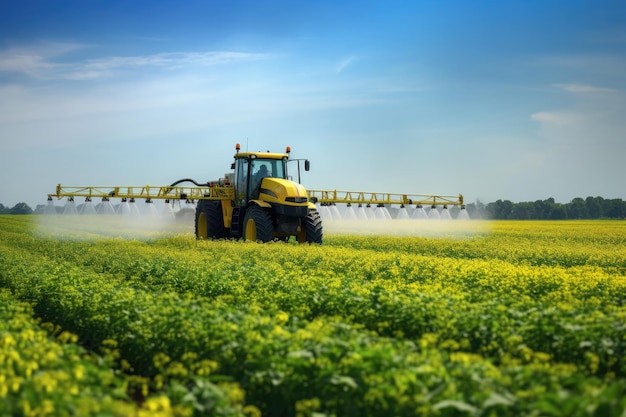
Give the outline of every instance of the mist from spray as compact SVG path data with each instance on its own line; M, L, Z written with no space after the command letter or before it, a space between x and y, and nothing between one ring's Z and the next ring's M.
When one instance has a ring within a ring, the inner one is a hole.
M462 238L491 233L491 222L480 220L471 220L465 210L455 210L431 208L413 207L390 208L384 207L351 207L344 204L317 207L323 222L324 234L386 236L406 236L425 237Z
M48 214L37 216L35 234L41 237L62 240L80 241L117 238L146 241L176 235L194 233L194 221L195 205L182 203L163 205L157 209L152 205L147 205L142 210L132 203L120 204L103 214L98 214L87 205L82 205L78 208L72 207L72 203L68 202L66 206L57 210L48 210Z
M73 201L69 201L62 207L47 206L46 215L37 216L37 226L35 232L38 236L61 240L91 240L116 238L146 241L177 235L194 235L195 204L178 201L167 204L162 202L147 204L124 202L114 205L109 202L96 204L90 202L77 205ZM368 207L351 207L344 204L325 206L318 205L318 210L323 221L323 229L326 236L335 235L406 236L450 238L454 239L471 237L476 235L487 234L491 231L491 222L481 220L470 220L465 210L452 210L443 209Z

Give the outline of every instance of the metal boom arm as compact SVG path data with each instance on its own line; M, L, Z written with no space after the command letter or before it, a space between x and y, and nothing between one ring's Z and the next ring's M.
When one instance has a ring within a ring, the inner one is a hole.
M104 186L97 187L91 186L82 187L70 186L63 186L59 184L56 188L56 192L48 195L49 200L53 198L74 197L96 198L159 199L204 200L232 200L234 196L234 190L232 186L220 186L216 185L206 186ZM463 206L463 195L449 196L387 193L377 192L343 191L333 190L308 190L308 198L312 203L331 204L335 203L380 205L384 204L395 205L428 205L437 206L442 205Z
M63 197L79 197L92 198L96 197L107 198L162 199L203 200L229 200L233 198L234 193L232 187L220 186L204 186L200 187L192 186L104 186L97 187L91 186L82 187L70 186L62 186L60 183L56 188L56 192L52 194L47 194L49 199L55 197L59 199Z
M400 194L376 192L366 192L327 190L308 190L309 199L314 203L329 204L337 203L378 205L382 204L403 205L442 205L463 206L463 195L454 196L422 195L412 194Z

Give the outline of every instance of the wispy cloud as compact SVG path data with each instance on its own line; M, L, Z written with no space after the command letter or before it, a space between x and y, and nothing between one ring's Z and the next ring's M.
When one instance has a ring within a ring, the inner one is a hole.
M578 84L554 84L555 87L562 89L568 92L575 93L585 94L586 93L607 93L616 92L617 90L601 87L597 87L588 85Z
M556 112L543 111L535 113L530 116L532 120L543 123L565 123L571 118L565 117L563 115Z
M573 107L536 112L529 117L539 124L540 133L549 144L557 146L579 146L592 148L597 150L601 148L608 154L614 153L623 155L623 135L626 130L626 122L623 117L623 110L626 98L612 95L611 99L601 100L582 100ZM607 155L607 161L615 158ZM581 153L580 157L584 157L584 153Z
M57 58L87 47L86 45L74 43L64 43L42 42L37 44L26 47L12 47L0 52L0 72L21 74L32 77L39 77L46 73L53 72L62 64L54 63Z
M227 51L219 51L215 52L185 52L161 53L150 55L133 56L125 57L116 56L87 60L80 63L74 64L74 67L65 72L66 78L79 79L84 79L86 74L91 78L105 76L109 76L116 71L139 69L157 68L164 69L176 69L187 68L195 66L207 66L220 65L246 61L263 59L267 56L263 54L232 52Z
M579 111L560 109L561 110L546 111L536 112L530 116L531 120L540 123L541 126L545 128L547 126L562 128L570 128L577 125L583 125L593 116Z
M148 55L124 56L110 56L97 58L67 59L66 55L87 48L88 45L56 43L46 43L29 47L15 47L0 52L0 73L8 73L43 79L58 79L85 80L112 76L119 72L140 69L176 69L203 66L210 66L257 60L266 58L267 54L225 51L179 52L167 52Z
M355 56L348 56L341 60L336 67L335 70L336 73L340 73L342 72L356 60L358 58Z

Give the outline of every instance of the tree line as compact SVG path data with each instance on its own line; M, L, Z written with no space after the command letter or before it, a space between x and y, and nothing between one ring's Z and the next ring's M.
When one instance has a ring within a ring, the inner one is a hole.
M591 197L584 198L575 198L568 203L558 203L552 198L530 202L521 202L515 203L508 200L499 200L486 204L479 202L466 204L466 208L470 218L495 219L530 220L599 219L603 218L610 219L626 219L626 202L621 199L605 199L601 197ZM33 210L25 203L21 202L10 208L0 204L0 214L44 214L45 205L39 205Z
M626 202L621 199L607 199L600 197L590 197L584 198L575 198L568 203L558 203L552 198L530 202L521 202L515 203L508 200L500 200L486 204L479 202L467 204L468 215L472 218L497 219L526 220L553 220L576 219L626 219Z
M0 214L32 214L35 212L26 203L20 202L11 208L7 207L0 203ZM41 213L43 213L43 207L42 205Z

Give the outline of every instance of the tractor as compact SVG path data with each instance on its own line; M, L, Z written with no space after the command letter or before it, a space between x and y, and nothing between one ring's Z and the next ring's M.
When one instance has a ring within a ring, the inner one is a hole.
M209 188L221 187L223 191L221 199L199 199L196 206L195 225L196 237L200 239L217 238L242 238L246 240L266 242L274 240L287 241L293 235L298 242L322 243L323 233L322 222L315 205L309 201L307 192L300 182L300 160L289 160L290 147L286 147L286 153L254 152L240 152L240 145L237 144L233 162L231 166L233 173L227 173L224 178L209 184ZM297 164L298 181L294 181L288 172L288 165ZM304 159L304 168L307 172L310 168L309 161ZM185 179L171 185L176 185ZM210 198L210 193L204 196Z

